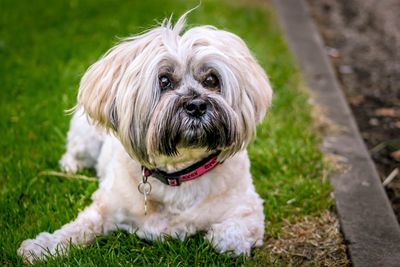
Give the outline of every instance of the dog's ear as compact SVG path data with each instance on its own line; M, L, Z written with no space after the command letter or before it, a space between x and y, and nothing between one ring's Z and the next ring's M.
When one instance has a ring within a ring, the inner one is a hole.
M118 94L122 95L127 93L132 84L137 84L143 68L144 62L143 58L150 43L155 43L160 35L160 28L157 28L143 34L126 39L112 48L100 59L91 66L89 68L81 79L78 97L78 106L82 106L87 114L96 122L103 126L116 129L118 126L119 115L117 111L118 99Z
M241 101L238 105L242 112L245 120L259 122L263 119L267 110L271 104L273 92L268 78L265 72L242 39L233 33L220 30L218 32L219 40L229 45L225 48L225 53L230 59L231 69L235 72L235 76L238 81L238 90L235 94L234 98Z
M244 91L247 97L254 109L254 118L256 122L260 122L264 117L267 110L271 106L272 96L273 92L268 78L265 72L262 67L258 64L256 60L248 49L246 51L242 51L245 53L242 61L238 64L239 68L243 70L243 76L245 89Z

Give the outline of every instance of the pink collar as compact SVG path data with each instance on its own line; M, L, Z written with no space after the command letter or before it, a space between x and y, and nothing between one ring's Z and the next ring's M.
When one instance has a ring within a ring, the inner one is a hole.
M172 173L168 173L158 169L150 170L146 167L142 167L143 171L143 176L146 178L150 176L155 178L167 185L174 186L179 186L183 182L191 181L201 176L211 170L219 164L221 164L216 160L220 152L218 152L184 169L177 172Z

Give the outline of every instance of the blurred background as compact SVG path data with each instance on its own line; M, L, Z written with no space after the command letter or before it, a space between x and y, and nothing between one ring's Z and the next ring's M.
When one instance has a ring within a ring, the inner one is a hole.
M386 191L390 199L398 220L400 223L400 68L400 0L341 0L337 1L323 0L308 0L309 9L325 43L327 52L335 68L345 94L355 117L363 138L377 167L381 179L385 186Z

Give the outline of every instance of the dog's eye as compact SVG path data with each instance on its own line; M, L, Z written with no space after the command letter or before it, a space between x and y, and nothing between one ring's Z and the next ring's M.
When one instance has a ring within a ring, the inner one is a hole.
M203 87L204 86L208 88L219 88L220 85L219 80L216 75L212 74L210 74L204 79L203 83Z
M164 75L159 77L159 85L161 90L164 90L173 89L173 85L170 78L168 76Z

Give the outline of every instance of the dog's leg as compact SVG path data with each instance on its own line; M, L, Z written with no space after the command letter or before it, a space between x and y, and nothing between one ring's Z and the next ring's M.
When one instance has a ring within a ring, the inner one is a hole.
M36 258L39 259L43 259L48 254L58 253L62 254L67 251L69 244L71 243L79 245L84 245L94 241L95 237L109 231L113 230L109 224L105 228L105 221L96 202L94 203L82 211L75 220L65 225L61 228L53 233L43 232L37 235L35 239L30 239L23 241L18 251L18 254L30 262L34 262Z
M246 212L230 213L230 218L219 223L213 224L207 233L206 237L219 252L232 252L236 255L244 254L248 256L250 255L251 247L256 246L260 246L263 244L264 228L264 216L261 205L259 208L249 213Z
M60 161L60 166L62 170L70 173L74 173L81 169L85 168L94 167L102 147L103 139L103 135L100 131L81 110L77 110L72 118L67 137L67 150Z

